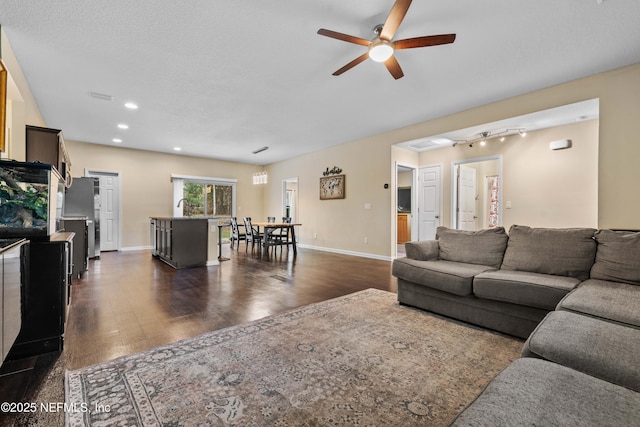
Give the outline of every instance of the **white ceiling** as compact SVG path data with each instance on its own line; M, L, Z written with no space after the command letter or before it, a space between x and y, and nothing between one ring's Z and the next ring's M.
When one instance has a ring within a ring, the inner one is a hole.
M63 129L66 139L109 145L115 137L123 138L119 146L173 153L176 146L182 147L181 154L260 164L266 164L429 120L441 116L640 61L640 1L636 0L455 0L414 1L395 39L446 33L457 33L455 44L396 52L406 77L394 81L382 64L366 61L339 77L330 74L364 52L364 47L316 35L318 28L326 28L364 38L373 38L372 27L385 21L393 0L280 0L275 2L203 0L180 2L173 0L112 0L108 2L81 0L0 0L0 22L20 63L47 126ZM102 101L89 96L90 91L113 96L113 101ZM122 105L134 100L141 108L131 112ZM270 149L256 155L251 152L265 145ZM130 129L118 130L117 123L127 123Z

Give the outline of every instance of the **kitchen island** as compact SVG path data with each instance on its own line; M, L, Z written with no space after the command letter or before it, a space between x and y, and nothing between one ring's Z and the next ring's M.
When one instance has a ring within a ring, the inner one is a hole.
M177 269L191 267L207 266L209 241L208 230L209 219L202 217L152 217L150 221L151 227L151 238L152 254L171 266Z

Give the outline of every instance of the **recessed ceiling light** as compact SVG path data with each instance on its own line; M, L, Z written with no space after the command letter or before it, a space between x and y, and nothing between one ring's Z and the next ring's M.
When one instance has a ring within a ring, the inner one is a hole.
M118 128L123 129L127 129L130 127L127 124L121 123L117 125Z
M132 102L127 102L126 104L125 102L125 107L129 109L138 109L138 105Z
M122 141L122 139L118 138L113 138L112 142L113 141L115 143L121 143Z
M174 151L180 151L183 150L179 147L174 147Z

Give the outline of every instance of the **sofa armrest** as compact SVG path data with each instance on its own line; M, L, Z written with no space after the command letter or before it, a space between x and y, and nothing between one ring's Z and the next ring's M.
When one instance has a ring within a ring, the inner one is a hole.
M436 240L429 240L427 241L417 241L409 242L405 243L406 256L411 259L424 261L435 260L439 259L439 242Z

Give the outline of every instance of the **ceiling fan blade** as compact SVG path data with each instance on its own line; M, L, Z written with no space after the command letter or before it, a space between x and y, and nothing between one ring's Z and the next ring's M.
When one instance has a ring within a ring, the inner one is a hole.
M411 0L396 0L396 2L392 8L384 24L381 32L379 38L385 40L390 41L394 36L405 16L411 3Z
M400 40L394 41L394 49L404 49L417 48L438 45L453 43L456 38L456 34L445 34L441 35L436 35L419 37Z
M369 58L368 52L367 52L347 64L338 70L331 75L338 76L354 67Z
M393 55L383 63L385 64L385 65L389 71L396 80L404 76L404 74L395 56Z
M317 33L321 35L359 45L368 46L372 41L341 33L330 30L324 29L320 29Z

